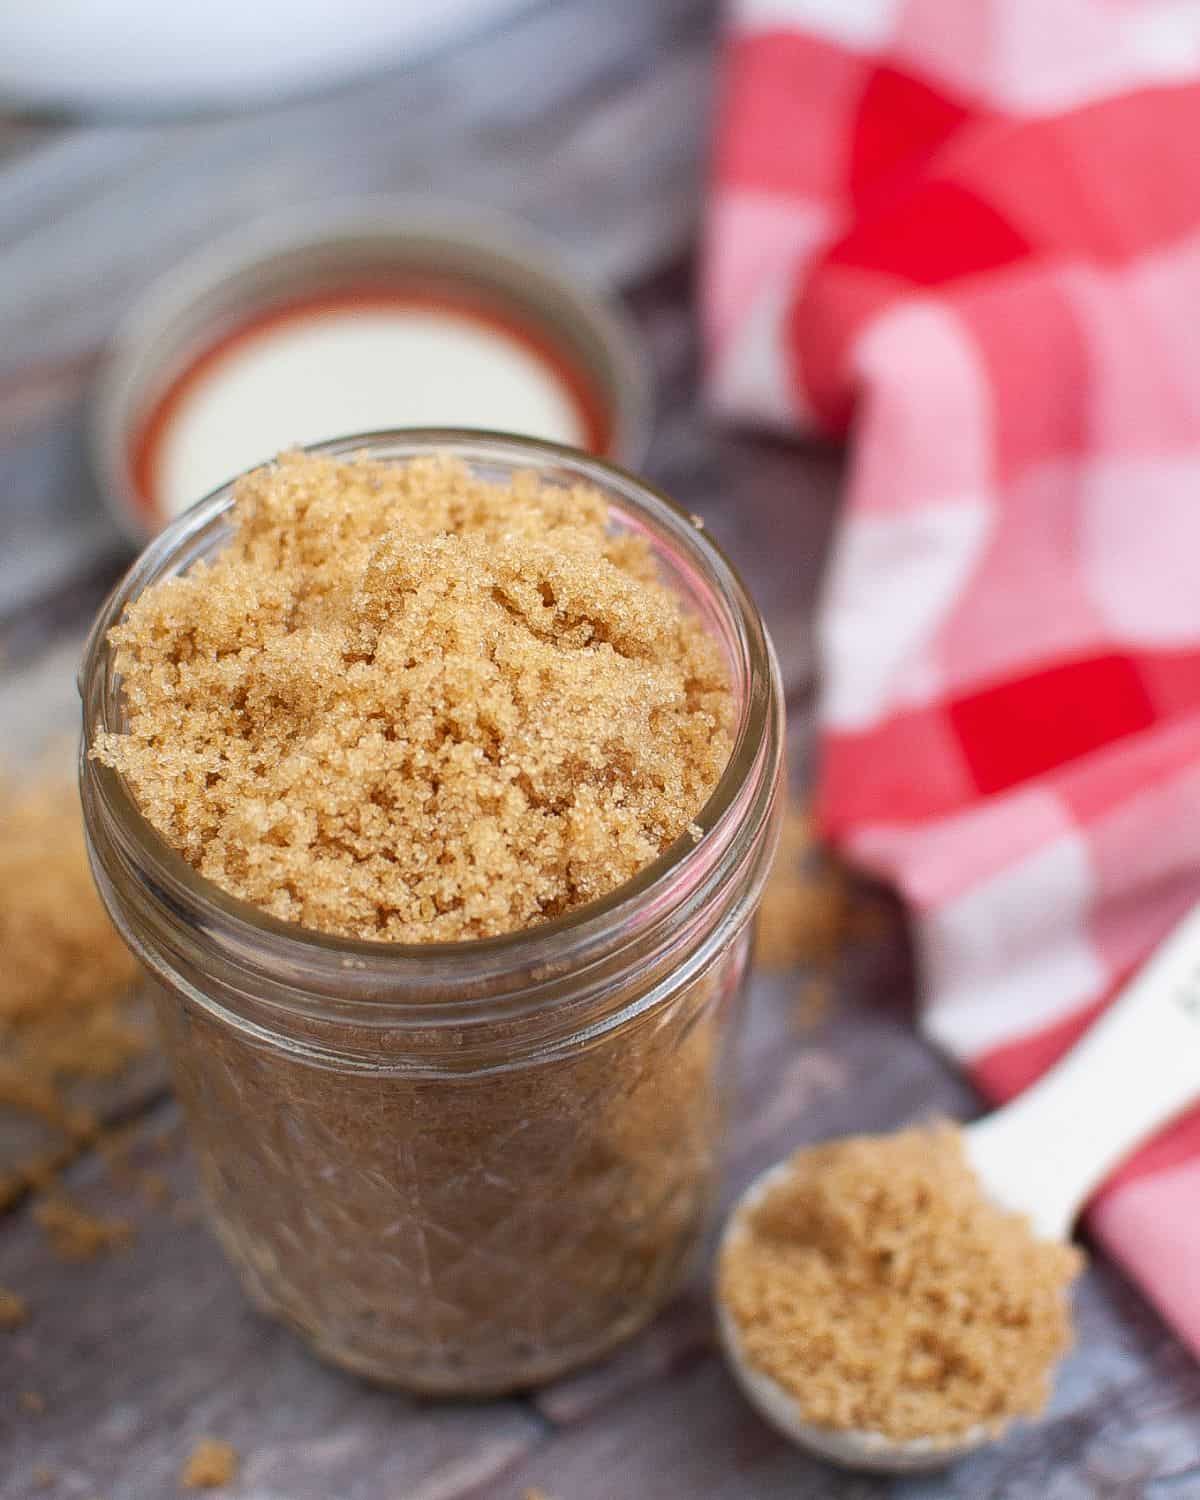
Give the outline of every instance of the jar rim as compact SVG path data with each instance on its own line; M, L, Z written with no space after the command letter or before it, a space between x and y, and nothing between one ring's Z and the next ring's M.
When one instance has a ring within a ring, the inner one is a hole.
M719 781L692 821L703 831L697 840L687 830L642 871L610 892L545 922L490 937L413 944L345 937L287 922L218 887L173 849L140 810L122 775L87 754L98 732L110 728L109 711L115 701L108 633L129 603L151 584L189 565L187 550L231 508L238 475L192 506L153 539L104 601L86 644L78 680L83 709L81 777L97 795L108 826L138 858L139 873L174 909L210 914L245 938L255 936L279 946L293 964L404 972L405 979L457 969L469 959L475 971L495 975L536 962L538 952L564 939L589 950L616 926L675 905L672 894L713 858L713 849L755 834L740 822L765 823L771 815L770 792L782 761L782 708L778 666L765 624L734 565L697 519L650 484L609 461L545 440L477 429L417 428L375 430L306 445L298 451L323 456L363 455L388 462L443 450L465 460L513 465L540 461L575 480L594 483L609 501L628 507L681 547L696 570L695 585L706 587L721 602L745 682L733 744ZM757 811L746 805L746 787L754 781L767 787L768 797L754 797Z

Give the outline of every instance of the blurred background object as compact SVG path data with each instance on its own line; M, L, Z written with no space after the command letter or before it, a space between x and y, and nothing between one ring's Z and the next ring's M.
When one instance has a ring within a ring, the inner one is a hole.
M11 5L0 13L0 102L22 108L129 115L172 114L255 106L346 81L361 72L412 61L528 6L536 0L437 0L436 4L397 3L385 0L262 0L249 6L241 0L210 0L204 5L163 6L150 0L109 0L100 6L84 0L45 0L40 5Z
M200 251L152 286L119 327L95 384L91 429L101 494L136 541L233 476L294 445L391 427L490 427L585 449L635 469L646 455L653 412L651 369L635 326L611 291L576 276L569 259L509 217L431 199L375 196L275 217L255 231L233 233Z
M710 388L724 411L793 431L847 436L854 453L820 611L821 749L815 800L819 830L853 862L905 896L922 965L921 1026L996 1100L1021 1092L1080 1035L1200 896L1200 603L1188 561L1200 546L1200 375L1187 315L1200 274L1200 8L1152 0L1130 6L1043 0L850 7L826 0L762 7L750 0L732 10L715 154L707 292ZM1200 1109L1173 1118L1093 1196L1087 1223L1186 1339L1200 1352L1200 1277L1189 1275L1200 1212Z
M518 10L505 26L473 31L414 66L367 72L343 88L292 98L270 107L170 120L63 119L27 109L0 122L0 427L8 437L0 461L7 501L0 561L0 611L5 612L103 553L121 553L120 530L101 505L82 439L81 411L110 337L155 280L226 233L260 233L283 213L313 214L360 195L432 196L515 217L560 247L583 280L631 284L679 261L698 225L716 5L707 0L558 1ZM7 9L4 24L17 25L31 7Z

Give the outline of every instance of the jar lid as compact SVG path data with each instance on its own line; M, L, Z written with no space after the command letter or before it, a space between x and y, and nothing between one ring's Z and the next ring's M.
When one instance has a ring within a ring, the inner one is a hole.
M359 431L403 427L477 427L554 440L635 468L645 456L652 412L649 363L636 330L616 299L579 281L555 251L509 221L462 209L372 201L233 235L195 255L155 285L121 326L98 379L92 413L92 450L105 496L125 530L139 543L212 489L283 449Z

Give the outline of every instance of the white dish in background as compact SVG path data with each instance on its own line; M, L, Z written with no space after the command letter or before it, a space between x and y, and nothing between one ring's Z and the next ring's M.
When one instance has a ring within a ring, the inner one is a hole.
M222 482L285 449L355 432L421 427L501 429L578 447L632 468L641 463L648 445L652 408L652 370L637 329L616 297L580 278L559 251L513 220L462 206L423 200L375 198L293 213L234 233L197 252L152 286L119 327L97 377L91 413L92 449L102 492L122 526L139 542Z
M157 449L153 489L165 516L172 517L231 477L268 459L285 448L392 426L496 428L576 447L588 447L586 426L554 370L516 339L443 309L380 305L361 307L351 303L292 317L253 334L218 358L207 372L186 383Z
M1025 1217L1033 1234L1047 1241L1066 1240L1087 1200L1119 1164L1152 1135L1200 1099L1200 903L1190 911L1073 1047L1031 1086L1006 1105L964 1128L964 1153L983 1192L1002 1209ZM729 1366L750 1401L767 1421L798 1445L844 1467L879 1472L919 1472L944 1467L998 1438L986 1425L978 1425L952 1440L894 1439L876 1431L822 1427L806 1421L794 1396L744 1354L740 1329L723 1304L718 1305L718 1329ZM792 1169L788 1159L762 1173L742 1194L726 1222L720 1254L747 1232L756 1206Z
M25 107L142 114L173 114L273 102L294 93L325 87L373 68L407 62L529 6L533 0L250 0L205 0L205 4L165 4L160 0L14 0L0 6L0 100Z

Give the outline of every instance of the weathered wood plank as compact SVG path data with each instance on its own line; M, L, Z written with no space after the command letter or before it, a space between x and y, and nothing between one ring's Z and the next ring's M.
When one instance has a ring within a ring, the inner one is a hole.
M431 1406L373 1389L320 1366L286 1330L266 1323L246 1305L208 1231L195 1216L183 1223L167 1208L151 1204L92 1156L68 1174L71 1192L86 1208L127 1217L137 1231L130 1249L84 1265L65 1265L54 1259L26 1209L0 1235L0 1283L19 1289L31 1308L27 1326L0 1337L0 1495L32 1497L34 1469L48 1466L56 1477L41 1493L54 1497L157 1500L175 1493L176 1479L194 1441L208 1433L233 1443L244 1456L241 1477L226 1493L256 1500L450 1500L506 1470L542 1433L542 1423L520 1402ZM194 1205L195 1182L169 1103L147 1124L132 1163L164 1174L177 1202ZM20 1410L19 1392L32 1390L46 1402L40 1415Z

